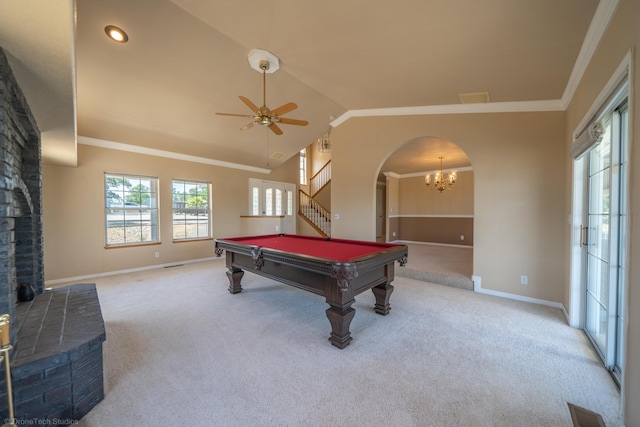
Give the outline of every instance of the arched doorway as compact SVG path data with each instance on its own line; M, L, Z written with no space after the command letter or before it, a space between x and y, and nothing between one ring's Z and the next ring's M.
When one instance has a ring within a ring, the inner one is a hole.
M377 221L383 223L377 240L401 242L410 246L410 260L403 272L399 274L432 282L455 286L466 289L473 289L471 278L473 266L474 183L471 162L465 152L453 142L433 136L423 136L408 140L386 158L381 166L376 184ZM440 172L441 168L445 178L454 170L457 176L455 184L440 191L432 185L425 185L425 175Z

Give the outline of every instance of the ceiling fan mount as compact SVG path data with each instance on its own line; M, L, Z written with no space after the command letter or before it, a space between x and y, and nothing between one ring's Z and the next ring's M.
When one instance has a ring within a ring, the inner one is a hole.
M273 110L269 109L266 105L266 72L272 73L279 69L279 63L278 58L266 51L255 49L249 54L249 62L252 68L262 72L263 76L263 104L259 108L246 97L239 96L240 100L255 114L249 115L226 113L215 113L219 115L250 118L253 120L249 123L240 129L245 130L250 128L257 124L266 126L277 135L281 135L283 132L275 123L303 126L307 126L308 122L303 120L284 118L280 116L296 109L297 105L293 101L283 105Z

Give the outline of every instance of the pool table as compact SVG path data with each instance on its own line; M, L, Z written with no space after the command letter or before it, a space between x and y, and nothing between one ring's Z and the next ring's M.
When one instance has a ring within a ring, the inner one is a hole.
M355 296L371 288L376 301L374 308L375 312L382 315L388 314L391 308L389 302L390 296L394 288L391 284L394 278L394 265L397 260L402 267L406 264L409 249L405 245L294 235L274 234L257 236L215 239L216 253L220 257L225 250L229 292L233 295L242 291L241 280L246 270L325 297L329 307L326 311L332 329L329 340L332 345L342 349L351 343L352 339L349 328L356 311L351 306L355 301Z

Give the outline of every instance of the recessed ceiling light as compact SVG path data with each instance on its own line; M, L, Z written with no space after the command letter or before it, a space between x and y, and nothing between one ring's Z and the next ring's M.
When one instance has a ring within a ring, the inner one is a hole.
M108 37L117 42L122 43L126 43L128 40L128 35L121 29L115 26L111 25L105 27L105 33L106 33Z

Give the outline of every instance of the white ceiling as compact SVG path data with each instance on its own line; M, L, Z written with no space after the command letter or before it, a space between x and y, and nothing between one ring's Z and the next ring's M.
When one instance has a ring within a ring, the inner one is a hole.
M585 0L346 0L243 0L79 0L74 16L74 0L1 0L0 5L0 41L27 96L43 134L43 158L49 163L75 165L75 116L78 135L102 144L119 143L263 169L274 169L342 120L355 115L397 114L400 107L443 110L461 107L459 93L489 92L491 103L480 106L497 110L511 106L552 101L561 106L589 52L582 47L591 42L606 6L615 0ZM241 132L248 119L218 116L214 112L251 113L237 96L243 95L258 105L262 105L262 76L247 63L250 50L258 48L270 51L280 59L280 70L267 75L267 105L272 109L293 100L299 107L284 117L309 120L308 127L281 125L284 135L277 136L261 125ZM432 168L442 153L442 141L418 140L413 148L406 146L388 164L399 174ZM118 44L105 37L105 25L120 25L130 37L127 44ZM269 157L276 152L285 153L281 160ZM416 158L424 158L426 163L415 165Z

